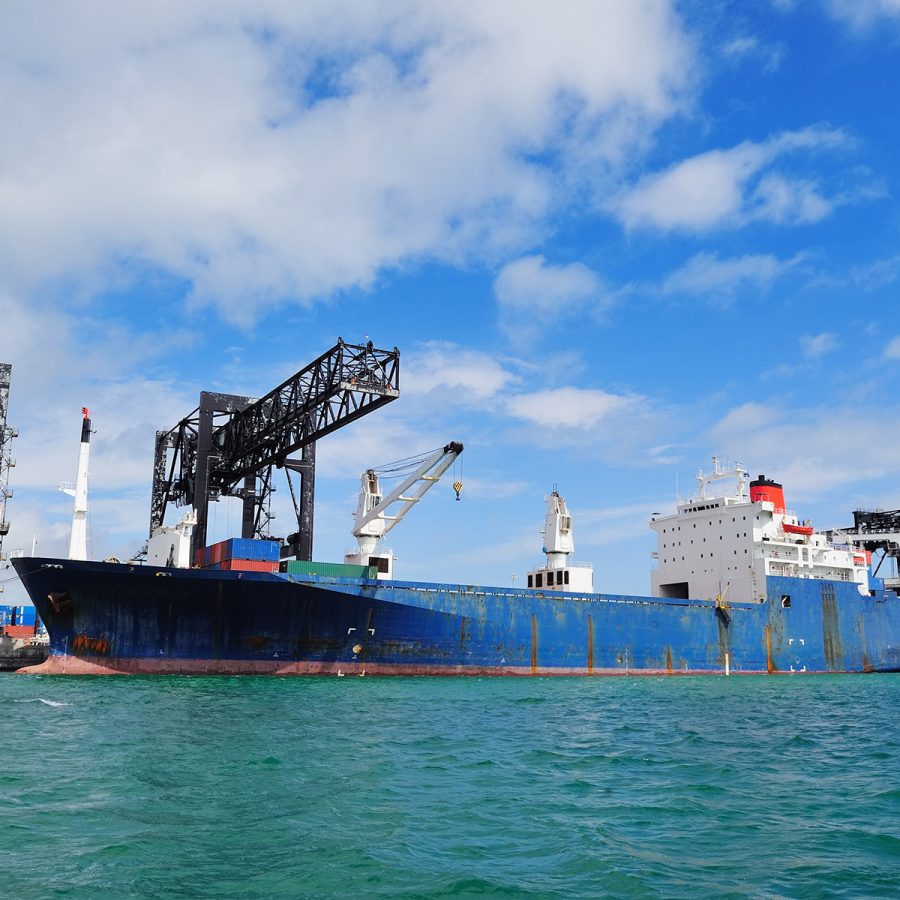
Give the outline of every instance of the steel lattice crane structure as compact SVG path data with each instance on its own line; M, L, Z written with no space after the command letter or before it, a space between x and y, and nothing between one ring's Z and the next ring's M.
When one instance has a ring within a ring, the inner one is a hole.
M8 488L9 469L15 466L15 461L11 454L11 441L18 436L18 432L7 425L7 414L12 365L7 363L0 363L0 560L4 560L3 542L10 529L10 524L6 517L6 503L12 496L12 491ZM0 593L4 585L0 584Z
M157 431L151 504L150 535L162 525L168 504L192 505L196 515L192 544L195 550L206 545L209 502L224 496L240 497L243 501L242 538L262 537L268 522L267 508L272 488L273 467L299 472L301 483L299 502L293 497L299 531L288 538L298 559L312 559L315 441L399 397L399 350L377 350L371 342L350 345L339 338L335 346L260 399L202 391L198 407L169 431ZM300 458L290 456L300 450Z

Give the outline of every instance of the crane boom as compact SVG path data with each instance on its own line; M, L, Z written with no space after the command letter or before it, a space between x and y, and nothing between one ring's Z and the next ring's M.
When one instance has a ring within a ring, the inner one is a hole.
M463 451L463 443L450 442L422 462L417 469L387 495L383 497L378 475L374 469L366 470L361 476L361 488L352 532L358 543L358 552L345 555L345 562L363 565L377 565L380 575L391 576L391 560L377 556L377 548L383 537L397 525L452 464Z

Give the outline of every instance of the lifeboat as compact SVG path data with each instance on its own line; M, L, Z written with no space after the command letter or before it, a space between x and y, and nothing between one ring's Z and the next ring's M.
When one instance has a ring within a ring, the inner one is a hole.
M787 522L781 524L785 533L808 536L812 535L814 528L810 526L795 524L785 523Z

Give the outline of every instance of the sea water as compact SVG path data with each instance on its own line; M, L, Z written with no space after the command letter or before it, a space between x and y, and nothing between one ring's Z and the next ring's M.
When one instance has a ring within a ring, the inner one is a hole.
M226 898L335 897L899 897L900 881L900 675L619 678L358 678L46 677L0 676L3 721L0 742L0 897L193 897Z

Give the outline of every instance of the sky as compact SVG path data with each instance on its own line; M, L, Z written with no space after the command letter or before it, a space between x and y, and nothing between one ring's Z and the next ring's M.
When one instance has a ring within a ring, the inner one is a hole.
M89 548L92 558L131 557L148 537L154 435L196 409L201 389L260 397L342 339L401 350L400 398L318 443L314 558L337 562L354 543L350 534L360 471L457 440L467 447L457 464L391 534L397 578L520 586L528 569L540 564L546 495L558 488L574 514L575 560L593 563L597 590L640 594L649 591L652 513L668 514L714 455L783 482L789 507L822 529L851 524L853 509L900 509L900 290L900 109L900 0L491 2L158 2L137 7L102 1L11 2L0 7L0 361L13 364L8 421L17 429L5 549L65 556L72 503L56 486L75 479L82 406L92 413ZM211 540L237 535L241 521L233 500L210 508ZM295 531L286 483L278 476L273 532ZM0 603L25 602L20 585L10 581ZM450 484L465 483L458 503Z

